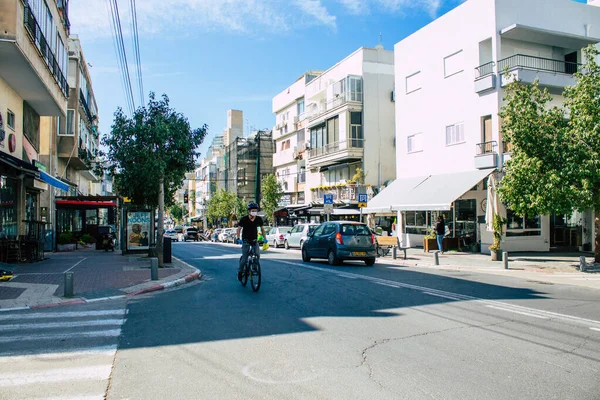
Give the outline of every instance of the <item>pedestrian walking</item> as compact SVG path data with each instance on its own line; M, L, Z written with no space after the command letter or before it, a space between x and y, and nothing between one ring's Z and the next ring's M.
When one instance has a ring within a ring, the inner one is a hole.
M445 223L444 219L442 215L441 215L437 217L437 219L435 227L438 249L443 255L443 239L445 235Z

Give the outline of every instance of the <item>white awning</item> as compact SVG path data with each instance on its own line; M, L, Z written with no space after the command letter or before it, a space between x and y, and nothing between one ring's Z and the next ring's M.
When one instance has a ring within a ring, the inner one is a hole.
M396 180L370 201L367 208L363 212L368 213L381 213L393 211L443 211L450 210L453 202L462 196L481 181L492 173L495 169L485 169L458 173L434 175Z
M342 216L347 215L360 215L360 210L354 209L344 209L342 208L338 209L334 208L333 211L333 215L338 215Z
M422 182L428 178L428 176L422 176L422 177L399 179L394 181L388 186L375 196L367 203L367 207L363 209L363 213L367 214L392 213L392 204L395 204Z

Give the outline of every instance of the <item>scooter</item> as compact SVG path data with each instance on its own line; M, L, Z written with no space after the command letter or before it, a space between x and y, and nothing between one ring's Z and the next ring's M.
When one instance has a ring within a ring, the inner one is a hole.
M115 250L115 245L113 236L110 234L105 234L103 238L103 245L104 251L108 252L109 250L114 252Z

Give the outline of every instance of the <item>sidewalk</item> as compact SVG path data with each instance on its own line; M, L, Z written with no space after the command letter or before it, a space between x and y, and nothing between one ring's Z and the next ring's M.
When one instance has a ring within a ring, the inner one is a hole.
M186 283L200 277L199 270L174 258L172 263L165 268L159 268L159 281L151 281L150 258L136 255L124 256L117 252L108 252L86 249L72 252L56 253L48 253L45 261L28 264L0 264L0 268L14 271L14 278L7 282L0 282L0 311L8 309L45 307L54 305L82 303L136 295ZM74 294L72 298L64 298L64 272L73 272Z

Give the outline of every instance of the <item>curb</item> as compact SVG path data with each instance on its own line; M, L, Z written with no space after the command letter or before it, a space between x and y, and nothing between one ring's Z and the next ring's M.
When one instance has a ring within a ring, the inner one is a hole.
M196 271L183 277L175 280L152 286L130 293L122 295L90 299L80 298L61 302L30 306L17 307L4 309L0 309L0 312L17 311L35 309L42 309L62 306L82 304L93 303L103 301L119 299L130 298L139 295L167 289L183 285L195 281L193 280L201 279L202 273L195 267L183 261L176 257L172 257L192 269Z

